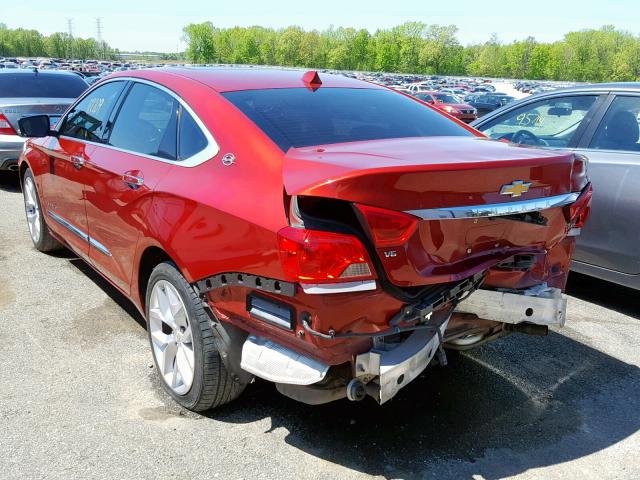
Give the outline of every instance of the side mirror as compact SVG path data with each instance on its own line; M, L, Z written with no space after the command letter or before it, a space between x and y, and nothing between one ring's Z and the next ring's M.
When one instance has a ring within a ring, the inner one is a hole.
M45 137L54 134L51 130L50 119L48 115L36 115L22 118L18 121L20 133L21 136L26 137L37 137L35 138Z

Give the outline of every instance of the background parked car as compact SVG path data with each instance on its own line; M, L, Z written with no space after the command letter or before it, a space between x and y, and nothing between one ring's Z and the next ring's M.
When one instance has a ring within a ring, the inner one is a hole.
M54 125L67 108L88 86L86 82L76 74L69 72L48 70L42 72L35 69L2 69L0 73L0 170L17 170L17 163L25 139L19 136L18 120L26 116L44 114L49 115Z
M579 272L634 288L640 289L640 158L640 82L588 85L539 94L509 105L475 122L473 126L495 139L507 139L515 143L533 145L538 147L568 149L585 154L589 160L588 172L594 187L591 218L578 238L572 269Z
M480 95L471 100L469 104L477 110L478 118L501 107L515 100L514 97L502 94L497 95L493 93L490 94Z
M474 121L477 117L475 108L468 104L463 102L459 97L448 93L436 92L425 92L416 94L414 96L453 116L458 119L468 123Z

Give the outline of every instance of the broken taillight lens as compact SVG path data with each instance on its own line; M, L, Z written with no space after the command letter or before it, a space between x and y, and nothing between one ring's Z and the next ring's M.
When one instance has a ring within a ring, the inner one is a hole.
M412 215L403 212L362 205L357 205L357 207L364 216L371 232L372 238L376 247L385 247L402 245L409 239L414 232L420 219Z
M0 113L0 134L11 135L15 135L17 134L15 130L11 125L8 120L4 115Z
M354 236L330 232L290 227L285 227L278 232L278 239L281 261L284 271L292 280L304 283L330 283L371 279L375 278L368 253L359 239Z
M575 157L572 169L571 178L571 191L574 192L582 191L589 182L587 171L588 163L588 158L582 155L576 154Z
M564 207L565 216L570 225L571 228L582 228L590 212L590 208L593 192L590 182L584 189L576 201L572 204Z

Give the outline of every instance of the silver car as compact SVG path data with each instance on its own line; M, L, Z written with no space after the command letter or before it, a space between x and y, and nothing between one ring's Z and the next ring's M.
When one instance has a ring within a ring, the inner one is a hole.
M569 149L586 155L589 160L589 173L594 191L590 217L578 238L572 270L640 290L640 82L587 85L538 94L501 108L470 124L494 139L506 139L516 143L546 148Z
M0 170L16 170L18 166L18 161L25 139L18 135L19 131L18 120L23 117L33 115L46 114L50 116L52 124L56 122L68 107L88 86L84 80L74 73L61 71L39 71L35 69L2 69L0 73Z

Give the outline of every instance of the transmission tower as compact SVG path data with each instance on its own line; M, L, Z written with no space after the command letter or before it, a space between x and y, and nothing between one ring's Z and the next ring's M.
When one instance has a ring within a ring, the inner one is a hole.
M106 60L106 45L102 37L102 18L98 17L97 19L96 17L96 26L97 40L102 50L102 58Z
M102 42L102 19L100 18L96 18L96 22L97 40L100 42Z
M70 51L66 52L66 56L71 59L73 58L73 18L67 17L66 19L67 25L67 29L69 37L69 50Z

